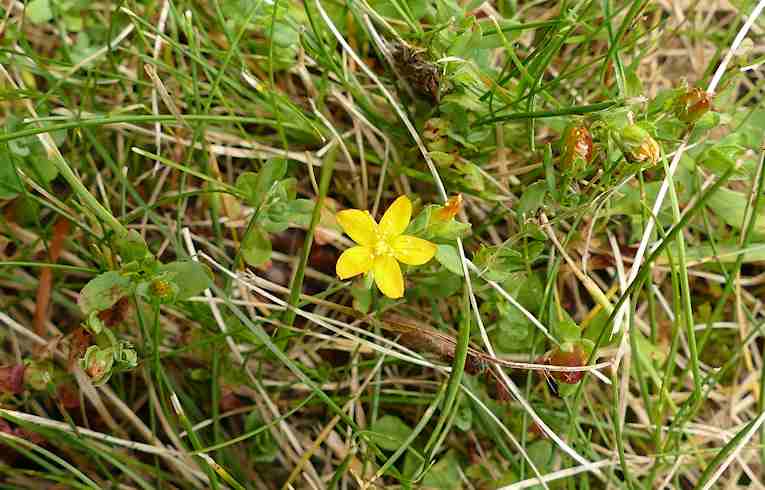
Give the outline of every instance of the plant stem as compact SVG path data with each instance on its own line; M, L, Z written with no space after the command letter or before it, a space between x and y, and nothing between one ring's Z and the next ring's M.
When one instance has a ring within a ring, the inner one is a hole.
M319 192L314 207L310 224L304 241L300 259L291 282L290 288L289 305L296 307L301 294L304 279L305 271L312 246L314 234L321 218L321 213L331 180L335 164L338 144L328 153L322 164L319 188ZM287 309L284 322L288 328L293 324L296 314L294 309ZM277 339L281 339L284 334L288 333L288 329L279 329L275 334Z

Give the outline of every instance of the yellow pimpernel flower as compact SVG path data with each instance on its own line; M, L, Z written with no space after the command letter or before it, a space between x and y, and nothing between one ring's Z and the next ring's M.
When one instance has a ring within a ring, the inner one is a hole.
M410 265L422 265L429 261L436 253L436 245L426 240L403 234L411 219L412 209L411 201L405 196L399 196L385 212L378 225L369 212L355 209L344 210L337 213L336 218L342 228L358 245L350 248L343 252L336 264L336 273L342 280L372 271L375 282L382 293L386 296L395 299L403 296L404 288L404 280L398 262Z

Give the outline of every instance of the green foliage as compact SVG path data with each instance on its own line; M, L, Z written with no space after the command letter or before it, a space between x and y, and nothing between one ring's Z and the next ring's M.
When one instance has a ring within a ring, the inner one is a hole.
M266 162L258 173L244 172L238 178L236 184L237 189L241 192L248 204L257 208L261 206L269 197L275 185L285 176L287 169L287 162L283 159L273 159Z
M728 225L739 230L745 224L744 220L745 212L749 198L748 194L731 190L726 188L721 188L713 194L707 202L707 206ZM759 236L765 235L765 216L759 215L755 217L754 232ZM758 199L762 200L762 196Z
M175 297L175 301L182 301L199 294L213 284L213 275L211 269L207 266L196 261L184 260L186 261L176 261L161 265L158 271L168 273L168 277L179 287Z
M470 223L461 222L452 217L444 219L438 215L438 211L443 207L435 205L428 205L423 208L421 212L414 217L405 231L406 234L417 236L432 241L438 241L451 242L457 238L463 238L469 234L471 227Z
M461 488L461 483L459 470L460 466L460 462L456 450L450 450L423 476L422 485L425 488L429 488L445 490L449 490Z
M254 224L245 236L241 246L241 253L247 263L252 266L259 266L270 260L272 249L272 244L266 232L258 226Z
M417 280L412 289L411 294L412 298L417 298L440 299L447 298L457 293L462 287L462 278L445 268L440 271Z
M400 448L406 439L411 435L412 431L411 427L404 422L399 417L392 415L385 415L381 417L370 426L369 433L370 440L380 448L390 451L394 451Z
M21 193L21 181L14 171L14 167L24 172L28 177L45 186L58 176L58 171L55 165L50 161L46 152L42 145L34 135L29 137L11 140L6 144L0 144L0 199L7 199L12 198ZM20 120L12 116L6 120L6 131L12 131L20 127ZM58 145L62 145L66 139L66 131L52 133L54 142Z
M279 450L278 444L274 439L270 431L257 412L253 411L246 417L244 431L247 433L259 431L252 439L249 451L252 461L256 463L273 463L278 456Z
M292 178L284 178L288 169L286 159L273 159L266 162L258 173L244 172L237 178L236 189L247 204L255 208L254 224L250 227L241 244L241 253L246 262L252 266L262 265L270 259L272 250L271 242L268 234L282 232L292 225L307 226L310 220L314 204L312 200L304 199L296 199L296 180Z
M437 247L437 251L435 257L438 262L451 272L462 277L463 274L461 262L458 251L455 246L439 244Z
M139 262L146 258L150 253L147 244L141 235L136 230L130 230L128 235L115 237L113 241L113 246L122 259L123 263L128 263L136 261Z
M528 270L541 255L544 250L543 242L531 241L526 243L513 243L509 242L496 246L483 246L475 255L474 262L484 276L489 279L500 282L508 280L513 273Z
M757 340L765 228L757 181L765 116L756 70L762 61L754 31L735 52L714 95L701 93L755 2L733 1L738 11L668 7L657 2L483 2L479 0L258 1L171 2L160 29L161 2L94 3L83 0L32 0L3 13L4 65L21 89L3 81L3 130L0 136L0 308L15 333L1 332L8 361L23 356L26 393L4 392L8 367L0 367L3 408L27 414L23 423L3 412L9 450L23 454L5 474L30 486L82 487L79 471L100 484L142 488L249 488L253 476L281 487L350 487L389 463L372 485L408 488L499 488L534 477L525 454L544 475L579 464L530 422L529 406L571 447L590 462L609 451L621 465L601 467L601 474L548 482L549 488L642 488L675 473L673 484L707 482L749 427L720 427L738 435L728 445L699 434L686 438L690 425L708 425L731 389L742 396L737 418L754 421L762 404L757 369L763 348ZM437 244L436 258L424 267L405 268L407 295L395 301L376 296L372 275L342 284L333 276L333 261L346 245L333 214L343 207L371 208L407 192L417 211L406 232ZM625 392L590 375L554 390L546 382L562 377L552 372L505 369L529 404L509 401L486 356L486 337L500 358L531 362L582 353L599 362L612 359L624 339L630 348L613 380L627 381L628 420L620 420ZM647 244L649 260L629 294L630 336L613 335L608 305L591 288L599 288L613 307L621 297L618 266L637 267L636 254L669 164L681 141L688 142ZM233 274L250 265L308 315L286 323L280 309L223 273L216 288L209 266L185 259L184 229L191 230L197 248ZM400 357L404 347L440 366L455 364L454 345L463 341L473 348L454 414L436 398L449 374ZM94 444L79 424L118 438L164 439L167 421L191 456L180 469L170 453L140 454L147 447ZM325 442L332 453L315 452L287 482L297 458L282 444L287 426L305 448L336 415L342 420ZM309 227L315 203L315 179L337 157L320 223L303 258L292 252ZM470 276L483 324L455 334L466 318L473 319L455 239L482 273ZM96 385L112 384L104 401L118 428L70 374L77 362ZM417 129L444 185L436 183L401 115ZM392 314L432 327L430 332L388 330ZM483 278L492 279L546 328L552 339ZM45 344L18 327L37 327L38 312L61 332L35 331ZM267 420L251 403L271 399L280 416ZM63 158L52 161L37 135L51 135ZM53 232L62 212L72 227L61 245ZM539 226L543 213L573 265ZM436 415L405 448L404 443L425 414ZM211 287L216 305L188 300ZM701 61L678 51L688 46L711 55ZM751 236L744 225L750 204L757 205ZM162 87L144 76L146 63L158 70ZM319 326L319 319L342 329L338 336ZM465 198L444 206L436 204L458 192ZM574 265L596 284L583 287ZM44 434L44 445L21 430ZM646 66L646 55L667 62ZM186 414L173 411L176 394ZM352 418L339 406L355 404ZM402 462L388 459L403 448Z
M137 355L131 344L125 341L116 341L110 336L113 342L109 347L101 347L98 345L91 345L80 360L80 366L89 376L95 386L105 385L113 374L121 371L134 369L137 365L138 360Z
M94 312L102 311L111 307L123 297L129 295L133 290L134 286L129 277L123 275L116 271L107 271L94 278L86 284L80 292L78 300L78 304L83 314L88 315Z
M354 309L362 313L368 313L372 303L373 295L373 291L371 287L371 283L365 278L364 278L354 281L350 289L350 292L353 297L354 301L353 303Z
M5 145L0 145L0 200L10 199L15 197L22 192L23 189L21 181L15 170L13 163Z
M38 24L48 22L53 19L53 12L50 4L50 0L31 0L26 6L25 12L28 19L32 22Z
M516 307L494 292L485 294L482 312L490 316L494 316L495 320L492 324L492 338L497 348L503 352L527 352L533 348L536 328L530 320ZM507 275L503 283L504 289L526 309L535 315L539 312L543 290L542 282L537 275L519 271ZM542 339L537 338L537 343Z

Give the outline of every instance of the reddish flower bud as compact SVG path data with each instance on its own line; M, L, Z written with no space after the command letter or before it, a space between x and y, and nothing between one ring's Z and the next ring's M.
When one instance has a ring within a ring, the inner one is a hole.
M0 367L0 393L8 393L16 395L20 394L23 390L24 386L24 382L25 364L19 364L12 366Z
M545 433L542 429L536 422L532 422L530 426L528 428L528 433L539 438L545 438L547 437Z
M547 356L548 364L558 366L576 367L585 365L586 361L586 355L580 345L574 345L570 351L564 350L560 347L555 349ZM557 381L568 384L575 384L579 382L584 375L584 371L552 371L551 374Z
M562 140L562 146L561 165L563 168L578 172L586 168L591 162L594 156L594 148L592 136L588 129L583 126L569 126L564 132Z
M694 124L710 110L711 106L711 101L710 94L699 88L691 88L675 100L674 109L676 115L680 120L689 124Z
M441 208L437 210L435 214L435 218L442 221L446 221L453 218L458 214L462 207L463 199L461 194L457 194L457 195L450 197L445 204Z
M511 394L507 388L502 380L498 377L494 375L496 398L496 400L500 402L506 402L511 400Z
M78 388L74 385L70 383L61 383L56 388L56 394L62 406L67 409L78 409L80 406L80 398Z

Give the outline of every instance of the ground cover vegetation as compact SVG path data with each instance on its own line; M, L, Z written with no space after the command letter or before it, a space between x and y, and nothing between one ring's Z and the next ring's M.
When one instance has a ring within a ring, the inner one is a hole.
M138 1L33 0L4 2L0 12L0 341L0 488L421 488L448 489L763 488L765 458L763 349L765 249L762 75L765 1L270 0Z

